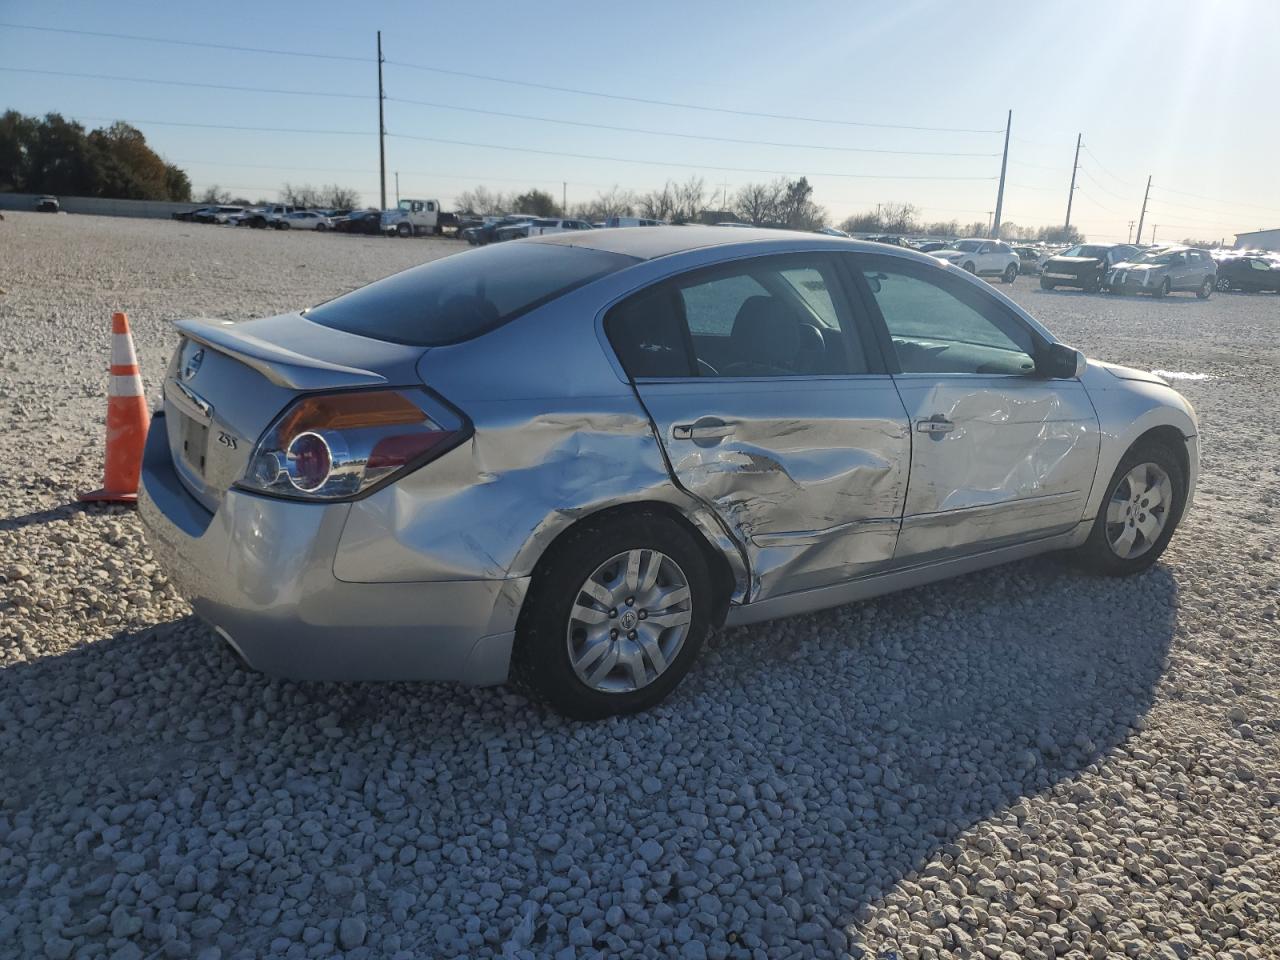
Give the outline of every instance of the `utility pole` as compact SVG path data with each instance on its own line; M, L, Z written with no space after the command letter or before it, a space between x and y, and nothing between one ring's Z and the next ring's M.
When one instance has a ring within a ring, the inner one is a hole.
M987 211L989 220L988 223L988 235L992 235L992 220L994 211Z
M1128 230L1127 243L1132 243L1133 229L1135 225L1135 221L1131 219L1128 223Z
M1069 236L1071 217L1072 204L1077 176L1079 155L1082 141L1082 134L1078 133L1077 141L1069 191L1068 201L1064 226L1064 238Z
M562 216L567 216L567 181L562 181Z
M400 196L399 179L399 173L397 170L395 173L395 186L396 200L397 208L399 205Z
M995 210L993 231L988 231L995 239L999 239L1002 216L1003 196L1005 188L1008 154L1011 128L1012 110L1009 109L1007 119L1001 169Z
M1153 224L1151 239L1152 244L1156 244L1156 234L1158 230L1158 225Z
M1149 174L1148 182L1144 196L1142 208L1138 222L1137 235L1134 241L1137 244L1141 245L1141 239L1144 219L1148 201L1152 178Z
M383 84L383 73L382 66L384 61L382 53L381 38L381 31L377 31L377 54L379 132L380 178L380 195L381 209L386 210L385 153L384 91Z

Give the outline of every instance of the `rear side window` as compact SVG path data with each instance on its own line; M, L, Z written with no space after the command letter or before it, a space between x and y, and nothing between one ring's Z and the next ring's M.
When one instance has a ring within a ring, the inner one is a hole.
M847 375L869 372L868 362L844 298L833 260L805 255L782 255L750 259L687 273L640 292L611 310L604 324L625 371L633 378L748 378Z
M446 257L390 276L309 309L303 315L318 324L366 337L425 347L459 342L478 336L578 287L638 262L634 257L583 248L537 243L495 245Z

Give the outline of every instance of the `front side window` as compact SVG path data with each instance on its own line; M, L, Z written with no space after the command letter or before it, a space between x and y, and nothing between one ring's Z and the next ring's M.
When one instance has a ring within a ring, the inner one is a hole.
M862 262L861 270L883 319L903 373L951 373L997 375L1025 375L1034 372L1035 339L1029 329L1002 305L981 290L925 266L909 263Z
M824 257L788 256L758 258L671 279L629 299L611 311L605 327L626 371L633 377L690 377L728 378L841 375L868 372L865 354L851 329L834 262Z

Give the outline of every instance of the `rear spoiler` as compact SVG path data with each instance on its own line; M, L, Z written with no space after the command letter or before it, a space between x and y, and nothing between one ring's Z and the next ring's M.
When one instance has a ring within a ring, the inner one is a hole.
M304 391L388 384L386 377L371 371L350 367L303 355L252 336L234 324L208 320L187 319L177 321L175 325L187 337L234 358L255 370L277 385Z

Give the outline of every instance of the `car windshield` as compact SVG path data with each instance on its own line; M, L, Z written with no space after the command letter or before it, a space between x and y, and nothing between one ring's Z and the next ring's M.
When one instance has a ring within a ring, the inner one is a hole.
M976 252L980 249L982 242L977 240L961 240L954 244L953 249L966 252Z
M375 282L304 311L306 318L325 326L366 337L419 346L437 346L470 339L589 282L638 262L630 256L583 248L536 243L498 245L444 257Z
M1134 259L1134 262L1156 264L1167 264L1175 262L1180 255L1182 251L1161 251L1157 250L1143 253Z
M1094 245L1077 245L1062 252L1059 256L1097 259L1101 259L1105 258L1109 248L1104 246Z

